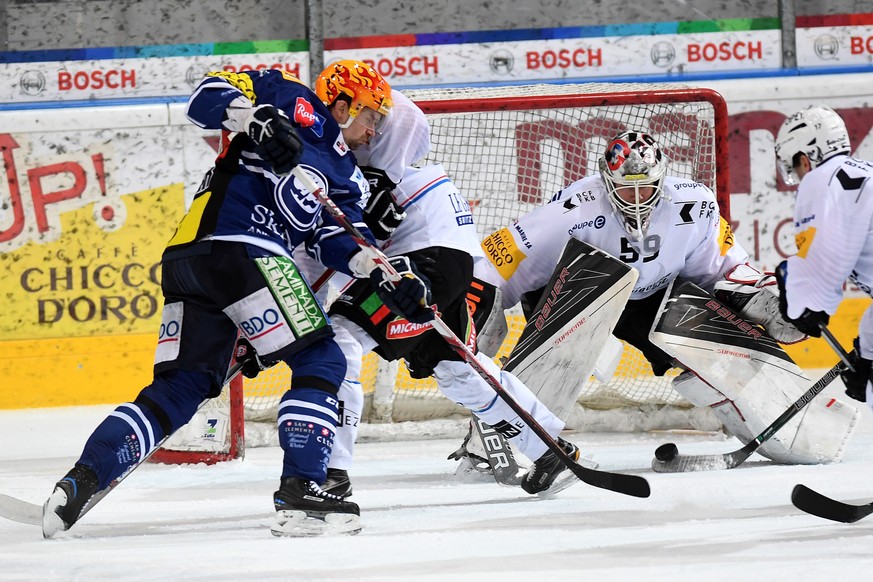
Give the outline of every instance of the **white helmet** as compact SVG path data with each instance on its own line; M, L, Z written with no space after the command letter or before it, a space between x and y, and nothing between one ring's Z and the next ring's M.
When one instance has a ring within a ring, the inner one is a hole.
M813 105L797 112L786 119L777 134L775 148L778 167L784 181L789 185L798 184L800 180L794 168L795 157L799 154L806 154L813 170L827 160L838 154L851 154L851 148L848 133L844 122L834 110L827 106Z
M663 196L662 186L668 161L651 135L635 131L626 131L611 140L599 162L601 177L608 193L610 203L614 210L622 221L628 233L638 239L643 238L648 226L650 214ZM642 185L654 187L654 193L648 198L641 201L639 189Z

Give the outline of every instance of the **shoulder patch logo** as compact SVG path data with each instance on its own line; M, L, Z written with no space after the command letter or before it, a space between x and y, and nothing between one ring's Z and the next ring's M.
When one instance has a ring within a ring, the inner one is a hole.
M302 127L308 127L319 137L323 136L323 120L319 115L315 113L312 104L303 97L297 97L294 107L293 117L294 121Z

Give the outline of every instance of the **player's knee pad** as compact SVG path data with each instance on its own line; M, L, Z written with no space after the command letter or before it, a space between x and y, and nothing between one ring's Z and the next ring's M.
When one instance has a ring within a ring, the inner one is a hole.
M465 362L444 361L439 363L434 373L440 390L449 398L461 404L512 441L525 456L532 460L538 459L545 452L547 447L510 406ZM500 382L505 391L553 437L558 435L565 424L543 405L530 390L513 374L501 371L495 363L485 355L480 353L476 357L486 370Z
M285 393L280 402L277 419L280 445L284 451L283 470L282 477L295 477L311 479L320 484L324 482L326 476L327 462L331 455L338 419L338 402L335 395L321 389L300 387L292 389Z

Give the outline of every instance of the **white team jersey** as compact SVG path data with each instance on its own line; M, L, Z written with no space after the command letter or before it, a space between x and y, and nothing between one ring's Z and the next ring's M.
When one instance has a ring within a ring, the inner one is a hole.
M407 212L407 217L394 232L382 248L389 255L399 255L429 247L438 246L466 251L476 259L483 255L469 204L446 174L444 168L438 164L420 168L408 167L400 183L394 190L395 201Z
M550 203L535 209L509 226L489 235L482 243L488 260L477 263L476 276L502 288L504 308L514 306L524 293L538 289L546 284L559 260L567 241L572 237L597 247L638 270L639 278L630 299L642 299L665 287L676 277L684 277L709 291L733 266L748 261L748 254L735 240L729 225L719 214L715 196L706 186L688 180L665 177L663 197L652 212L647 235L642 241L632 240L614 213L599 174L593 174L570 185L556 194Z
M797 254L789 257L786 290L789 317L797 318L807 309L833 314L842 300L844 282L849 279L865 292L872 295L873 283L873 183L873 163L842 155L829 160L803 177L797 192L794 217ZM868 311L863 319L860 333L865 357L873 357L873 319Z

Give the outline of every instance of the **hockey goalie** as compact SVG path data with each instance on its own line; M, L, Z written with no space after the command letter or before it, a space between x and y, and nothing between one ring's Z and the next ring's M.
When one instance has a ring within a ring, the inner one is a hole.
M779 316L778 292L774 277L750 266L748 254L735 239L728 223L719 214L715 194L703 184L667 175L668 161L655 140L644 132L626 131L611 140L599 161L599 172L568 185L550 201L483 240L487 260L477 265L477 276L501 290L502 308L522 303L528 321L522 338L507 363L551 410L566 412L574 403L575 388L590 375L604 346L613 345L607 334L590 336L583 317L578 318L577 337L586 339L575 346L573 361L553 362L548 348L566 340L566 330L554 330L557 335L536 328L544 309L561 311L563 298L554 293L554 282L569 258L560 254L570 240L582 241L640 272L630 295L608 305L615 318L611 334L640 349L658 377L674 367L684 371L674 382L674 389L697 406L710 406L728 433L747 443L807 390L808 380L778 345L799 342L807 337ZM839 401L821 399L758 451L780 463L828 463L839 459L855 425L857 410ZM679 276L694 283L713 301L720 301L732 315L724 315L757 339L755 345L735 350L725 337L710 336L708 357L695 358L701 344L687 339L677 343L675 331L658 323L664 319L672 284ZM500 343L490 327L502 328L502 313L496 313L497 323L482 323L483 352ZM548 371L561 370L559 377L575 387L569 390ZM614 358L600 357L601 363Z

